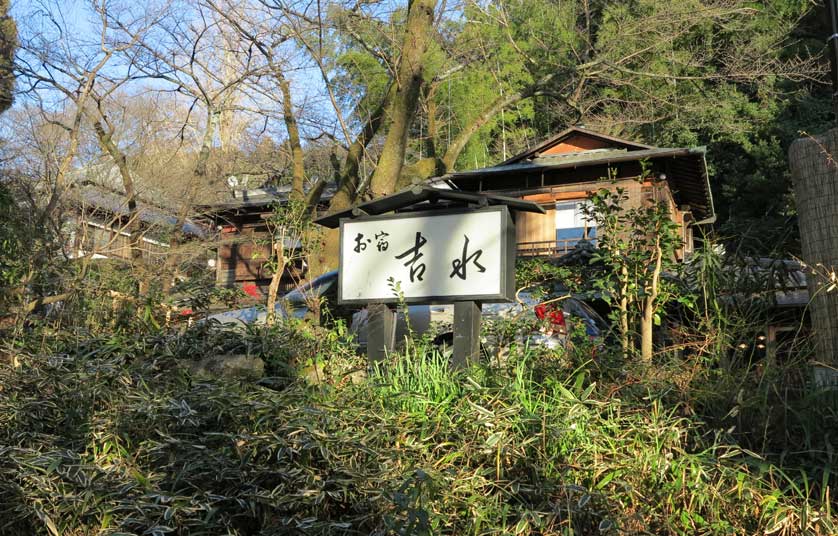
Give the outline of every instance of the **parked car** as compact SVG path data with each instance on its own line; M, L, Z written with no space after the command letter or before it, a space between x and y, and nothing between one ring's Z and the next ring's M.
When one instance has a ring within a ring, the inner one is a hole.
M326 324L339 319L345 320L361 346L366 346L366 309L361 306L338 306L337 301L338 271L331 271L291 291L277 301L276 310L277 318L293 318L304 319L310 312L310 304L316 301L320 302ZM266 323L267 309L259 305L246 308L218 313L208 316L206 320L230 326ZM425 333L431 328L431 315L436 313L437 319L447 318L447 311L450 307L450 316L453 320L453 306L408 306L408 316L411 329L418 333ZM397 317L396 340L402 340L409 330L404 314L400 312Z
M484 304L482 308L483 318L486 323L508 319L524 319L531 327L530 332L521 334L520 339L531 344L553 348L565 346L571 333L581 324L587 336L594 338L603 338L608 329L607 323L589 305L574 297L567 297L551 303L544 303L532 292L518 292L518 302ZM360 346L366 348L368 317L366 309L362 306L337 306L338 271L331 271L303 285L283 296L277 303L276 312L278 318L303 318L310 312L309 304L316 300L320 301L326 322L342 319L346 321ZM402 341L408 333L408 328L419 335L428 332L436 333L435 342L439 344L450 344L453 339L453 304L437 305L411 305L407 307L407 318L402 311L397 311L396 332L396 341ZM267 313L264 307L250 307L211 315L206 319L228 325L260 324L265 322ZM491 346L498 341L485 341Z

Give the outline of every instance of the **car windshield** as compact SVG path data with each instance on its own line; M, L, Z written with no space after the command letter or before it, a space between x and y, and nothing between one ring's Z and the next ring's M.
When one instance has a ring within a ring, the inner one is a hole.
M287 302L295 304L303 304L308 299L322 296L330 290L337 280L337 271L327 273L295 289L284 296L283 299Z
M587 319L591 322L602 332L607 332L609 328L608 325L594 309L587 304L579 300L571 299L567 305L568 312Z
M595 310L589 305L577 297L568 298L560 300L561 307L566 313L584 318L593 323L600 331L604 332L608 331L609 326ZM519 297L527 306L532 307L544 301L561 296L566 296L569 292L566 287L557 285L549 286L543 285L541 286L534 286L532 291L523 291L519 293Z

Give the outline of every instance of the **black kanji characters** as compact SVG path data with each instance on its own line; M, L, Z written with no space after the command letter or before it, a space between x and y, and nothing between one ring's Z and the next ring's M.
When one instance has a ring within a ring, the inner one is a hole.
M401 260L409 255L413 256L405 262L403 266L410 266L410 281L413 282L417 279L422 282L426 267L427 266L423 263L416 264L424 255L420 250L428 241L421 235L421 232L416 232L414 246L394 258Z
M479 249L470 255L468 255L468 248L469 240L468 236L464 235L465 240L462 252L462 257L459 259L454 259L452 262L453 269L449 277L453 278L456 276L463 280L465 280L467 276L467 264L472 261L480 273L485 272L486 268L477 262L482 254L482 250Z
M380 233L375 234L376 246L379 252L387 251L389 244L387 237L390 235L382 230Z
M362 233L358 233L354 240L356 244L353 249L356 253L360 253L362 251L366 250L368 243L371 243L372 239L367 239L364 242L364 236Z

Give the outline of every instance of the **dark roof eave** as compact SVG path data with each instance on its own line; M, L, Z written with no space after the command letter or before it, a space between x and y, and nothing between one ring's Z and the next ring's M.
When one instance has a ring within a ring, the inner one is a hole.
M95 212L106 213L118 218L127 218L130 214L127 203L123 196L102 189L97 186L88 186L86 189L79 191L79 196L72 200L80 209L91 210ZM140 200L137 207L140 222L152 225L166 225L173 226L177 224L178 218L155 205ZM190 218L186 218L181 225L181 229L185 234L201 238L206 238L207 234L205 229Z
M451 184L459 180L472 180L513 175L541 173L556 170L590 167L645 160L655 160L667 158L688 158L696 160L697 170L701 183L700 187L703 192L701 204L694 207L698 221L692 223L696 225L713 223L716 217L706 164L706 147L696 147L694 148L663 148L633 151L618 155L611 155L605 157L554 163L535 163L500 165L488 168L459 172L453 172L437 178L432 182L444 182Z
M541 213L545 213L544 208L535 203L515 198L498 195L479 193L473 193L418 185L384 197L356 205L355 207L321 217L315 220L317 224L330 228L338 228L341 219L351 217L356 214L361 213L372 215L386 214L409 206L428 201L436 201L441 200L472 204L501 205L507 206L514 210Z
M275 204L282 204L287 202L287 197L281 196L267 196L263 198L237 201L231 201L212 204L195 205L195 209L205 215L217 214L232 211L236 211L253 208L268 207ZM334 196L333 192L324 192L320 198L320 202L328 201Z
M701 153L700 151L701 172L703 179L702 188L703 186L706 203L706 212L696 221L691 225L707 225L715 223L717 218L715 211L714 203L706 161L706 147L700 147Z
M627 152L617 156L611 156L586 160L574 160L566 162L517 164L501 165L473 170L450 173L438 178L440 180L463 179L473 179L488 175L496 175L524 173L537 173L545 170L560 169L570 169L617 163L682 156L692 156L705 153L705 147L691 148L653 149Z
M259 202L249 201L251 202L231 202L208 205L196 205L194 209L206 214L219 213L227 211L269 206L281 200L274 199L269 201Z

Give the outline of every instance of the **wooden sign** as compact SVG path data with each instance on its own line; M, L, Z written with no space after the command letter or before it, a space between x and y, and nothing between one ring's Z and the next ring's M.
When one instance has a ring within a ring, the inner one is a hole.
M514 268L516 250L514 228L507 206L495 206L479 209L442 210L340 220L340 268L338 301L343 304L396 303L400 301L399 292L406 303L450 303L463 301L482 302L504 302L513 300L515 291Z

